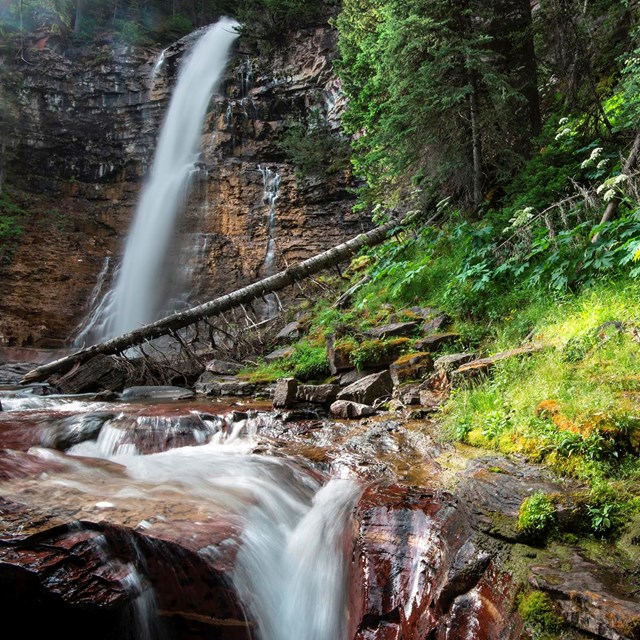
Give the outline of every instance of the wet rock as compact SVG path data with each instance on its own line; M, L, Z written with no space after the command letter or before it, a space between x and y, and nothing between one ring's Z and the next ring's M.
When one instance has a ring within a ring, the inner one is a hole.
M76 640L86 637L87 629L91 627L93 637L100 639L138 640L142 632L161 638L164 629L170 628L180 638L213 636L243 640L252 636L235 595L229 586L228 574L234 562L235 545L227 543L238 535L229 522L201 523L200 531L189 541L183 524L177 523L173 532L167 527L158 526L152 535L120 525L75 521L45 513L37 514L3 499L0 503L0 521L4 524L0 552L0 587L4 595L0 606L5 622L21 618L25 637L44 637L53 634ZM136 620L132 615L141 600L148 602L149 588L153 589L153 607L144 611L149 618ZM216 551L217 561L211 562L204 547L201 552L198 542L207 540ZM228 634L228 628L235 629L234 634Z
M243 366L237 363L225 361L217 359L214 359L206 363L206 370L214 374L223 375L235 375L242 370Z
M276 383L273 401L273 406L279 408L284 408L292 406L295 402L298 388L298 380L294 378L280 378Z
M174 386L162 386L147 386L129 387L124 389L121 394L121 399L127 401L132 402L141 400L174 401L189 399L195 397L195 393L193 390Z
M352 419L370 416L375 414L376 410L372 407L368 405L346 400L337 400L330 405L330 412L335 418Z
M372 374L361 379L348 386L338 393L337 400L348 400L367 405L373 405L376 400L390 396L393 389L393 383L388 370Z
M259 385L245 381L243 381L231 376L227 377L214 375L210 372L204 372L197 381L194 388L196 393L210 397L225 396L235 396L239 397L252 395L258 391Z
M394 337L409 337L415 334L418 328L418 322L403 322L401 323L395 323L373 328L365 332L366 336L373 339L382 339Z
M425 352L403 355L390 365L389 370L393 383L398 385L409 380L420 380L434 369L433 361L430 354Z
M340 389L339 385L327 384L321 385L300 385L297 390L296 397L296 401L322 405L327 407L335 400Z
M88 440L96 440L105 422L115 417L115 414L107 412L100 412L77 415L73 415L63 419L49 430L46 433L42 440L44 445L53 448L64 451L72 446Z

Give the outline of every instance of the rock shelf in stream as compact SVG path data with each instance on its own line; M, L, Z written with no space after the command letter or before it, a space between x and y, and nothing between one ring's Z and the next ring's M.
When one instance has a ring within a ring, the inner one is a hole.
M97 640L169 640L273 638L271 611L247 602L252 590L235 582L237 575L247 575L248 555L241 553L253 522L251 505L261 505L260 485L273 475L268 508L280 510L278 493L285 490L291 504L312 505L311 497L321 486L328 489L326 508L338 508L331 521L348 523L331 553L345 553L345 573L335 588L348 613L329 635L312 636L322 640L412 640L416 638L510 640L527 637L521 618L514 612L516 594L528 586L561 596L559 611L573 637L635 638L627 633L640 611L630 575L607 558L585 560L576 550L538 549L516 527L521 500L537 491L568 497L575 488L526 462L475 452L473 459L437 439L437 424L424 420L411 422L387 413L347 422L323 419L284 421L265 406L227 405L196 399L160 403L94 402L85 398L25 397L4 397L8 410L0 414L0 578L4 595L0 609L7 625L16 621L30 638L63 630L66 637L80 639L89 627ZM64 454L43 446L52 433L61 433L70 422L91 422L91 415L104 421L102 429L117 429L128 435L114 449L112 440L95 433ZM209 425L200 442L188 446L170 434L193 432L193 425ZM284 583L272 583L272 608L279 611L278 596L294 603ZM574 506L569 500L557 505L562 518L571 518ZM320 578L326 558L302 572ZM555 582L568 570L572 581L563 592ZM259 474L239 484L246 463ZM336 478L351 478L356 485L332 485ZM295 606L293 612L278 614L308 620ZM311 519L310 530L325 526ZM300 638L298 621L289 625ZM134 441L136 450L151 455L131 455ZM615 616L604 604L615 603ZM269 538L277 549L287 545Z

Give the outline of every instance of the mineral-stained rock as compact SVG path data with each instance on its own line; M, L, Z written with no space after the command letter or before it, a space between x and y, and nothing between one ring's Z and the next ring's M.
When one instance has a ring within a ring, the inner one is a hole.
M330 405L330 412L335 418L351 419L365 417L373 415L377 412L375 410L372 406L346 400L337 400Z
M294 378L282 378L277 380L273 400L273 406L279 408L284 408L292 406L295 401L298 388L298 380Z
M372 405L377 400L391 395L393 387L392 380L388 370L372 374L353 383L338 393L337 400L349 400L367 405Z

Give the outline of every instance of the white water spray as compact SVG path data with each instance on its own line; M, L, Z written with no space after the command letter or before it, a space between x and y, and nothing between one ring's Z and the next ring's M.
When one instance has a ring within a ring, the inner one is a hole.
M267 238L267 244L264 262L264 276L270 276L275 273L276 265L276 201L279 195L281 176L276 172L268 168L259 165L258 168L262 175L263 181L263 201L268 207ZM276 315L278 308L278 302L275 294L269 294L265 297L266 303L266 308L263 315L267 318L271 318Z
M126 332L156 319L163 306L168 280L167 258L178 212L185 198L191 177L196 170L200 133L210 98L225 69L231 46L238 35L236 29L239 23L225 17L202 35L181 68L178 79L160 135L149 179L143 188L132 227L126 243L124 256L106 313L107 321L96 320L95 327L104 326L104 334L99 338L106 338Z

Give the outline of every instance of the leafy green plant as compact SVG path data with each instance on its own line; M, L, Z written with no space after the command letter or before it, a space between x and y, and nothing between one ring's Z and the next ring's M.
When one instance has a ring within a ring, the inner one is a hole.
M553 499L548 495L543 492L539 491L523 501L520 507L518 517L518 529L526 535L538 540L544 539L555 525L556 517L556 508Z
M325 377L329 374L329 365L325 346L302 341L295 344L291 360L294 376L303 381Z

